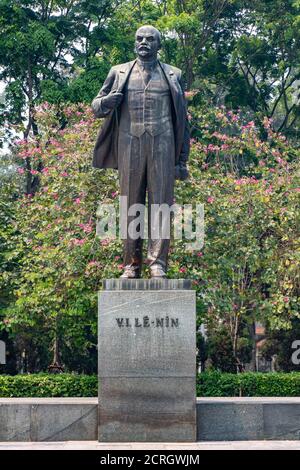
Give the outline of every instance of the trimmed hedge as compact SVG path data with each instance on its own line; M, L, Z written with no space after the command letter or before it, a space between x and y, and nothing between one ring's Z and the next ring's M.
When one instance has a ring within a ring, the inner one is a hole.
M69 374L65 373L61 374L53 374L42 373L38 374L18 375L13 376L5 375L0 375L0 397L86 397L97 396L98 390L98 379L96 375L91 375Z
M201 397L262 396L300 396L300 372L284 373L250 373L235 374L215 372L206 372L198 375L197 382L197 396ZM98 379L96 375L65 374L44 374L18 375L14 376L4 375L0 375L0 397L88 397L97 396L98 388Z
M197 396L210 397L230 397L234 396L257 397L261 397L300 396L300 372L282 373L253 373L253 372L237 374L214 372L207 372L198 375L197 384Z

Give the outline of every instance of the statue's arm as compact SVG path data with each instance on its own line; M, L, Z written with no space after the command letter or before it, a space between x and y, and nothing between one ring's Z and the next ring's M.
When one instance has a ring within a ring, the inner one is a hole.
M104 105L103 100L111 91L113 85L115 80L116 72L112 67L103 85L98 94L92 102L91 106L95 116L99 118L101 118L105 117L111 112L111 108Z
M185 88L181 77L177 77L182 90L185 113L184 134L183 142L179 159L179 163L175 171L175 175L177 179L185 180L188 176L188 171L186 165L188 160L190 149L190 134L188 117L186 100L184 96L184 92Z
M186 163L188 159L189 155L190 147L190 133L188 117L187 109L187 105L184 93L184 88L182 80L180 80L180 85L182 89L183 93L183 97L185 110L185 123L184 138L180 156L180 162Z

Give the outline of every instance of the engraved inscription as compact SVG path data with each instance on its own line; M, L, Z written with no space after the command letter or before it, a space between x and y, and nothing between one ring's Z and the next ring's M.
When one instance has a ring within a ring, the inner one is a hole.
M133 328L147 328L151 327L160 328L179 328L179 319L167 316L155 319L150 321L149 316L144 316L142 317L137 317L133 319L127 318L129 317L116 318L116 323L119 328L126 327Z

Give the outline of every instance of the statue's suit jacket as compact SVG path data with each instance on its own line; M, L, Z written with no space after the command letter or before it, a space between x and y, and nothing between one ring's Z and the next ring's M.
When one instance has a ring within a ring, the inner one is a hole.
M112 67L99 93L92 103L93 110L96 117L106 117L105 121L98 135L94 149L93 162L93 166L97 168L118 168L118 127L120 106L114 110L105 110L101 103L101 98L112 92L122 92L136 60ZM175 67L159 62L170 88L174 110L173 115L173 120L175 143L175 165L186 162L189 154L189 130L186 107L183 89L180 82L181 74L181 70Z

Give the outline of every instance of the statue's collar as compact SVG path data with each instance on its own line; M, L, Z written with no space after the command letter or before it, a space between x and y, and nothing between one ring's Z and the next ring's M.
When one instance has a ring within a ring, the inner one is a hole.
M136 60L136 63L141 67L144 69L149 70L155 70L153 69L157 66L158 62L157 58L154 59L150 61L144 61L138 57Z

